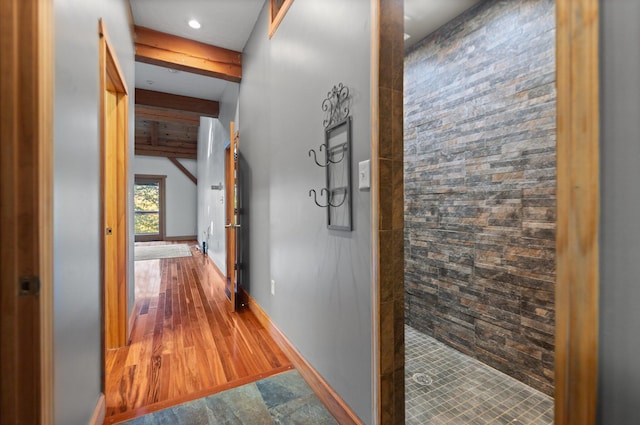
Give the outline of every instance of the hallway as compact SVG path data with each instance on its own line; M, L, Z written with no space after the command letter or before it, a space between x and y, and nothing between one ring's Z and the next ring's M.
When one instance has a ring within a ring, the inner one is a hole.
M271 338L253 314L247 310L230 314L224 292L224 279L208 257L201 255L194 240L190 245L191 256L135 261L136 304L133 309L136 316L131 335L131 342L128 346L108 351L106 357L106 423L112 423L252 382L293 368L292 364Z

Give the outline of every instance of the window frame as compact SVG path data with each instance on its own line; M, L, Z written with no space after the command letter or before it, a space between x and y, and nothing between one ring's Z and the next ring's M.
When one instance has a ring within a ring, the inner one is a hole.
M135 195L135 186L141 184L158 183L159 187L159 208L158 212L159 218L159 232L155 234L135 234L135 219L136 215L135 204L135 199L133 205L134 237L136 242L159 241L165 241L165 215L166 211L165 204L166 196L165 198L166 175L144 175L136 174L134 178L134 197Z
M278 9L277 4L277 0L269 0L269 31L268 35L270 40L273 37L284 17L294 0L284 0Z

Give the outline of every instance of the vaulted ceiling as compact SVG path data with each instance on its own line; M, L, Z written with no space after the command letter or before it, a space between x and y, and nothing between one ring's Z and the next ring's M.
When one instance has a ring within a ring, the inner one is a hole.
M162 156L170 158L196 158L199 116L217 117L219 100L230 86L238 84L242 77L242 52L266 0L130 0L136 35L136 101L135 146L136 154ZM409 35L404 44L408 47L481 0L405 0L405 32ZM187 24L193 18L201 23L201 29L193 29Z
M135 154L167 157L179 167L177 158L195 159L197 155L197 140L200 116L218 117L218 102L229 87L238 84L242 76L242 51L250 35L265 0L213 0L209 1L195 0L166 1L150 0L130 0L135 29L136 69ZM192 29L187 23L192 19L199 20L201 29Z

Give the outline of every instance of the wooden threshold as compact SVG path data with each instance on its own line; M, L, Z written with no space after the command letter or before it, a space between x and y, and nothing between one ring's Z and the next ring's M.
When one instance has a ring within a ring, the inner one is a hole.
M253 313L275 341L280 348L289 358L300 374L327 409L336 419L342 425L362 425L363 423L344 401L314 368L304 358L279 329L275 325L266 313L260 306L247 292L242 289L244 299L247 300L249 309Z

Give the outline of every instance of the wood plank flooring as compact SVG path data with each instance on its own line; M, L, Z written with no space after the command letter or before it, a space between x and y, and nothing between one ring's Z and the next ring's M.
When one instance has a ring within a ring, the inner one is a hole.
M106 417L136 410L149 411L141 408L156 404L166 406L173 400L180 403L193 395L199 397L220 389L231 387L292 368L292 364L252 313L248 310L230 314L224 292L224 280L210 259L195 250L195 240L191 245L192 257L139 261L135 261L136 307L137 316L133 326L130 346L106 351Z

